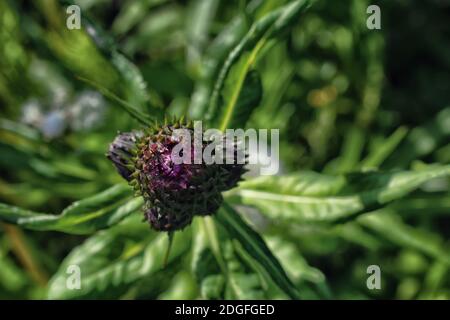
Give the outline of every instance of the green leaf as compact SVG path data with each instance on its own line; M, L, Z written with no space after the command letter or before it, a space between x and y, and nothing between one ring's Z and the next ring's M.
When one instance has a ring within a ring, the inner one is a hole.
M86 26L85 31L91 38L97 48L105 57L109 61L109 65L120 75L119 86L120 93L118 95L110 91L114 88L99 84L98 79L94 80L83 77L78 78L94 87L109 99L117 103L127 112L143 124L148 125L150 120L156 118L162 118L162 109L150 105L150 97L146 83L139 68L119 51L114 39L93 20L86 15L82 15L82 23ZM152 114L147 113L147 107L151 107ZM126 95L124 99L120 98L123 94ZM68 3L73 3L73 1L65 1Z
M274 253L279 260L286 271L294 281L298 282L303 281L308 281L314 283L325 283L325 276L320 270L309 265L308 263L293 243L284 239L279 236L267 236L265 239L269 247Z
M318 269L310 265L298 250L294 243L283 238L283 235L275 236L271 236L264 237L267 243L267 244L288 274L297 286L301 298L306 299L331 298L331 294L324 274ZM314 292L314 296L310 297L305 295L304 292L310 292Z
M124 3L123 8L119 12L115 19L111 29L114 33L122 36L137 24L141 22L145 17L154 7L162 4L168 0L145 0L143 1L136 1L128 2Z
M264 294L259 282L255 282L255 272L250 273L251 280L247 279L246 273L242 271L249 269L243 262L237 259L230 241L226 237L222 237L217 245L216 250L220 250L220 256L213 252L215 246L210 246L210 231L206 224L201 224L198 218L193 223L194 235L192 261L192 270L200 287L201 297L207 299L251 299L262 298ZM247 288L238 287L240 282ZM226 235L222 232L221 236Z
M192 119L197 119L202 117L206 112L213 87L213 82L219 71L227 54L239 41L245 34L247 30L246 22L243 16L240 15L233 18L211 43L207 49L202 59L201 71L199 73L200 78L195 87L189 108L189 114ZM262 6L263 2L259 1L251 1L246 8L246 15L254 15L257 10Z
M410 226L404 223L398 215L394 211L387 209L383 209L378 211L362 216L357 219L357 222L365 227L374 231L381 237L386 239L399 246L418 250L437 260L450 266L450 248L444 245L442 241L437 234L433 234L421 229Z
M274 282L273 277L269 274L267 269L256 260L250 254L235 238L232 242L234 250L242 263L246 265L247 269L246 273L250 274L254 274L254 280L249 283L249 286L253 281L253 289L257 295L260 290L264 295L264 299L290 299L289 295L285 292ZM258 285L256 285L256 276L259 278Z
M220 244L217 242L217 248L213 249L211 244L209 232L204 223L203 219L194 219L192 226L194 235L193 239L191 265L191 270L196 277L198 282L201 282L207 275L211 274L220 273L221 271L226 272L226 268L222 260L223 265L221 267L217 261L217 252L215 255L213 250L220 250Z
M332 229L332 234L337 236L349 242L360 246L369 251L375 251L379 249L382 245L381 240L370 232L364 229L360 224L353 223L336 224Z
M250 255L237 240L230 241L228 233L224 228L219 225L220 245L221 254L219 259L212 249L209 245L208 231L198 219L193 224L194 235L192 260L192 271L196 278L200 288L202 298L209 299L262 299L273 298L273 291L278 293L277 298L286 298L289 296L284 294L273 281L271 277L263 266ZM220 259L222 265L217 261Z
M126 57L118 51L115 50L111 52L111 62L115 67L123 79L123 91L125 91L126 100L128 105L136 106L135 108L143 115L148 118L155 119L164 119L164 113L159 96L157 95L155 91L148 88L148 85L143 76L140 69Z
M91 38L97 47L121 76L120 87L121 91L126 94L127 105L132 106L136 105L138 110L142 111L145 114L150 101L147 85L138 67L120 52L114 38L109 35L95 20L84 14L82 17L82 24L87 27L85 28L86 32ZM125 101L121 99L113 96L111 92L105 93L109 88L105 88L99 89L99 84L94 86L101 91L109 98L111 98L117 102L121 100L120 105ZM155 113L158 117L162 117L162 110L157 108L153 108L151 113ZM69 4L74 4L73 1L63 1Z
M169 288L162 293L162 294L158 296L158 299L165 300L188 300L197 298L196 284L193 278L192 274L186 271L181 271L174 276L170 282Z
M195 267L196 277L200 284L202 298L211 299L263 299L267 297L262 284L261 278L246 262L239 259L236 253L232 242L228 240L223 243L222 247L224 258L226 265L226 274L222 273L211 250L208 248L202 251L201 258L197 262Z
M224 130L231 127L230 124L237 108L241 105L249 109L244 112L249 115L251 111L250 107L255 108L254 103L248 103L244 104L238 99L243 99L247 97L242 93L248 80L247 75L251 70L260 52L269 40L279 35L281 31L290 26L309 5L310 1L306 0L299 0L288 4L277 10L271 12L253 24L248 32L229 54L217 78L211 98L206 118L214 124L218 125L220 130ZM234 78L233 87L227 90L227 96L224 105L220 105L220 97L224 95L223 90L224 86L232 68L241 59L238 70Z
M274 256L265 243L261 236L246 224L232 207L225 203L215 216L218 221L227 231L232 238L237 240L248 253L251 256L262 266L263 266L274 282L290 297L294 299L298 299L298 293L294 285L288 277L278 261Z
M95 88L100 92L107 98L116 103L125 111L131 116L138 121L144 125L149 126L153 124L152 120L156 117L144 113L126 101L122 99L110 91L106 88L95 82L89 79L81 77L77 77L82 81L90 85Z
M241 272L236 271L229 273L225 296L226 299L249 300L258 300L265 299L265 294L261 286L260 277L254 273L241 271Z
M239 187L227 193L228 199L237 203L254 206L271 219L285 223L320 222L338 222L351 219L362 213L374 210L403 197L425 182L438 177L445 177L450 175L450 165L430 168L419 171L373 172L354 173L337 176L327 176L311 172L301 172L283 176L263 176L247 181L241 182Z
M201 283L201 287L200 289L202 298L207 299L223 299L224 295L225 281L225 276L220 274L215 274L211 275L208 275Z
M449 299L448 295L446 296L440 292L444 292L444 288L446 287L446 276L448 272L448 266L440 262L435 262L428 270L426 275L424 281L422 292L418 299L428 300L435 299L433 300L442 299Z
M112 228L102 231L86 240L83 244L75 248L63 262L57 272L50 281L48 295L49 299L93 299L98 298L107 299L120 298L141 280L147 279L157 272L163 270L163 262L168 244L167 234L159 233L155 238L155 233L150 230L148 224L143 223L136 217L131 217L122 223ZM168 261L168 267L189 249L191 236L190 231L188 227L185 231L177 232ZM71 274L67 271L70 266L78 266L80 271L80 289L72 289L66 285L71 282Z
M223 114L219 117L222 119L227 119L229 116L229 120L224 120L228 122L226 128L243 128L248 120L254 108L258 106L262 98L263 90L259 73L255 70L252 70L247 73L241 90L234 105L233 109L224 109ZM240 73L242 66L241 64L237 64L231 71L227 79L223 92L223 99L225 104L229 104L229 97L232 97L234 93L234 88L236 81L240 81L236 77ZM221 128L225 128L222 125Z
M360 160L360 157L364 146L365 138L364 131L357 126L352 126L348 131L347 135L346 135L342 149L341 154L337 161L337 167L333 169L330 173L341 173L348 172L355 169L354 168Z
M8 292L12 293L12 292L16 293L22 289L26 286L28 280L26 272L23 268L19 267L9 255L7 251L0 247L0 270L3 270L0 273L0 288L5 288ZM8 298L3 296L2 292L0 292L0 297L3 299Z
M385 160L389 156L394 152L397 147L405 137L409 131L404 127L399 127L393 134L384 141L372 152L362 161L361 166L363 168L378 168Z
M399 146L386 161L382 168L395 168L407 166L411 161L425 156L436 150L439 146L448 141L450 134L450 107L446 107L436 115L434 119L422 126L417 127L411 130L407 136Z
M144 79L138 67L129 60L122 54L114 50L111 57L111 63L114 65L121 75L124 81L123 83L128 91L127 97L130 104L139 106L139 109L145 109L149 100L149 96L147 90L147 84Z
M0 119L0 129L3 130L13 133L21 137L31 141L35 141L39 142L41 141L39 131L29 126L22 123L6 119Z
M197 0L190 3L188 10L186 31L187 37L188 67L190 65L195 67L196 64L200 63L200 59L204 48L207 42L211 24L213 20L217 10L219 2L218 0Z
M413 196L395 202L391 207L397 212L401 215L406 217L417 216L417 217L425 215L428 217L442 215L442 216L450 214L450 194L434 193L424 193L418 193Z
M117 223L127 216L141 208L143 204L142 198L132 198L132 191L129 186L121 184L112 187L94 196L75 202L64 210L60 215L55 215L42 213L38 213L12 206L0 203L0 220L18 225L24 228L42 231L59 231L74 234L89 234L101 229L106 228Z

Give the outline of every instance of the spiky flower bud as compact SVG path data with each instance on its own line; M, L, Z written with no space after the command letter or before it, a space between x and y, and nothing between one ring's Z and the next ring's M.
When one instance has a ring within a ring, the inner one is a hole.
M203 216L215 213L220 206L223 200L221 192L236 186L244 170L244 164L223 164L217 163L207 164L202 161L202 155L207 143L201 141L199 146L194 141L194 129L191 123L179 121L147 129L144 134L140 135L133 133L119 135L111 145L108 156L118 169L120 174L126 179L145 200L144 214L145 218L156 231L173 231L181 229L190 224L195 215ZM173 158L181 143L188 147L177 154L182 157L184 152L190 152L190 162L180 162ZM186 136L179 136L175 133L175 129L184 129L190 134ZM200 162L194 160L200 152Z
M137 150L136 145L137 140L143 135L139 132L127 132L125 133L119 133L109 147L109 152L108 150L107 156L113 163L119 173L122 177L128 181L132 180L131 179L131 175L134 171L134 167L132 159L134 154Z

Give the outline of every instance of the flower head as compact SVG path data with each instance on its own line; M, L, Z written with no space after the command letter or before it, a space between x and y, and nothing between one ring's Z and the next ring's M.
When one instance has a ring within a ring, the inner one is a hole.
M110 146L109 159L113 161L119 172L135 189L145 200L144 214L145 218L156 231L172 231L182 229L190 224L195 215L203 216L215 213L220 206L223 200L221 192L236 186L244 171L243 164L212 164L175 161L174 156L175 148L184 142L189 148L180 152L191 152L191 159L194 159L197 152L202 153L207 144L202 141L200 151L194 147L194 132L192 124L180 121L170 124L155 126L146 130L144 134L128 133L119 135ZM193 134L181 137L174 134L175 129L183 129Z

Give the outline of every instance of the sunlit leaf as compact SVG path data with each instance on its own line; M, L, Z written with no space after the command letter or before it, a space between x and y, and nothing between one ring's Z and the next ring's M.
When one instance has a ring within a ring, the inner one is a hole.
M155 237L154 233L150 231L147 225L134 218L107 230L102 231L86 240L83 244L74 249L61 265L58 271L50 280L48 298L53 299L106 298L118 298L125 294L130 288L140 280L147 279L164 268L164 259L168 244L168 238L166 234L160 234ZM176 234L168 261L168 266L184 253L190 246L190 232L187 230ZM79 289L74 289L67 285L69 276L74 274L67 273L69 266L75 266L79 268L81 284Z
M216 216L221 225L226 228L232 238L235 238L255 260L265 268L274 282L292 298L298 298L298 294L295 287L287 276L280 264L269 249L260 235L247 225L233 208L226 204L219 211Z
M399 246L403 247L412 248L422 252L435 259L450 266L450 253L448 246L444 245L444 244L438 235L432 234L419 228L415 228L406 224L396 215L394 211L386 210L380 210L379 212L375 212L359 217L357 221L362 225L378 233L380 237L384 238Z
M281 8L271 12L253 24L248 32L229 54L218 76L212 93L208 111L206 117L221 130L229 129L232 118L240 103L240 99L246 99L248 95L241 94L245 87L246 81L248 85L247 75L251 70L260 52L269 40L279 35L281 31L288 27L311 3L307 0L299 0L288 4ZM241 66L238 71L232 88L227 90L225 102L221 107L220 98L224 93L222 92L231 69L237 63L242 56ZM252 103L247 103L242 106L250 109L245 112L250 115L251 111L250 108L256 107L255 103L257 100L253 99ZM245 51L249 54L244 55Z
M336 176L328 176L310 172L301 172L284 176L263 176L242 182L239 187L228 194L231 199L236 202L256 207L265 215L273 220L286 223L293 222L337 222L353 218L362 213L374 210L395 200L403 197L429 180L440 177L450 176L450 166L439 166L419 171L377 172L365 172Z
M67 233L80 234L88 234L100 229L104 229L117 223L127 216L139 210L143 204L143 198L133 198L131 189L126 185L117 185L97 195L75 202L58 215L39 213L0 203L0 220L18 225L28 229L44 231L59 231Z

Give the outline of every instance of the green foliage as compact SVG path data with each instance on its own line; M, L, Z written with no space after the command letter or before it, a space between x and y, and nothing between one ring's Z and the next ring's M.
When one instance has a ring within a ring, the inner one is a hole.
M127 292L132 284L150 277L164 268L164 257L167 249L168 239L167 235L161 234L155 237L154 234L149 233L145 225L133 218L117 226L101 232L89 238L82 244L74 249L71 253L63 262L49 284L48 298L53 299L96 298L119 298ZM178 234L172 246L171 254L169 258L168 265L189 249L190 234L188 230ZM82 273L80 290L71 290L67 288L66 283L68 281L67 274L68 267L72 265L79 266Z
M298 294L280 264L268 248L261 237L255 231L248 227L235 211L229 206L226 203L219 211L217 214L217 219L227 230L232 238L238 240L242 246L255 261L255 263L260 263L268 275L281 289L285 291L287 295L294 299L298 297Z
M44 231L58 231L76 234L88 234L93 233L98 230L110 227L141 208L143 202L143 198L132 198L130 188L126 185L117 185L97 195L73 203L58 215L38 213L0 203L0 216L3 221L16 224L28 229Z
M389 173L377 172L351 173L344 175L326 176L311 172L297 173L285 176L265 176L242 182L239 187L229 192L229 196L236 203L254 206L267 216L276 221L288 223L329 222L340 222L351 219L362 213L374 210L406 195L414 190L427 181L441 177L448 177L450 173L450 166L444 166L412 172L395 172Z
M216 124L221 131L230 127L243 125L248 118L252 108L257 106L261 95L256 72L250 73L251 68L255 62L259 53L269 40L279 35L283 29L287 28L309 5L309 0L298 0L266 15L251 26L249 31L229 54L219 74L212 93L210 104L206 117ZM227 98L223 104L223 111L220 117L221 121L216 121L219 105L219 97L231 70L236 63L237 65L231 81L232 87L228 86L224 93ZM240 122L230 122L233 117L233 113L245 107L245 111L238 111ZM242 62L238 62L241 58ZM243 54L248 51L248 54Z

